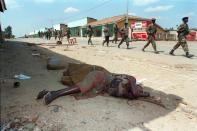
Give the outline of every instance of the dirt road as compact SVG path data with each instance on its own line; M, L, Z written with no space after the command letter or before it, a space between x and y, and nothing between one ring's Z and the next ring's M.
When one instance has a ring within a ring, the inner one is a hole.
M86 43L87 39L78 39L78 45L68 47L64 45L60 46L56 46L54 40L48 41L40 39L19 39L7 42L1 46L0 51L1 104L1 126L16 118L32 117L39 116L32 128L37 128L45 130L57 131L61 130L76 131L119 131L140 130L145 131L151 130L155 131L159 130L168 131L186 131L197 130L197 86L197 57L192 59L188 59L182 56L183 52L180 48L176 53L178 56L169 56L168 52L176 42L158 42L158 49L162 52L157 55L151 52L152 48L150 46L145 53L140 50L145 42L133 42L130 50L125 50L126 46L122 46L119 50L116 45L112 43L110 47L101 47L102 40L97 38L92 39L95 45L89 47ZM62 97L56 100L47 107L40 101L36 101L35 97L41 89L56 90L65 87L59 82L63 71L48 71L46 68L46 59L50 56L54 56L59 57L66 62L84 62L90 64L103 66L108 70L115 73L123 73L135 76L138 80L145 79L143 83L146 87L145 90L150 91L152 95L161 97L162 102L168 108L166 109L153 104L137 100L131 101L109 97L99 96L90 99L80 100L76 100L71 96ZM20 73L31 76L31 79L22 81L20 88L13 88L13 76ZM189 42L190 51L197 56L197 46L197 42ZM32 56L32 53L40 53L40 56ZM27 42L38 44L36 45L27 44Z

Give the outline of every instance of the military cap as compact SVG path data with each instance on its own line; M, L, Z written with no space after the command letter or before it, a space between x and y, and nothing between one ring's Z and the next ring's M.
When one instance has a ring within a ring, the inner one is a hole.
M184 17L182 18L183 22L184 20L188 20L190 18L186 17Z
M157 18L152 18L151 21L155 21L156 19Z

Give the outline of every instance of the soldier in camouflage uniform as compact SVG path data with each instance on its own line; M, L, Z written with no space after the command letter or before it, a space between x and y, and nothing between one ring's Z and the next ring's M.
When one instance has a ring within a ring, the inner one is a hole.
M66 33L68 43L70 43L70 36L71 34L69 26L68 28L67 26Z
M127 48L128 50L129 46L129 39L128 34L129 36L129 29L128 24L129 23L125 22L125 27L122 29L120 31L122 38L121 42L119 43L118 48L120 48L120 45L124 42L126 42Z
M55 41L57 39L58 35L58 31L55 29L54 33Z
M108 25L106 25L103 31L105 36L105 40L103 42L103 47L106 41L107 45L108 47L109 45L109 39L110 35Z
M93 30L90 24L87 29L88 41L88 45L91 43L92 46L93 44L91 39L93 34Z
M156 48L155 37L156 31L157 33L157 28L155 23L156 19L154 18L152 18L151 22L152 20L152 24L151 24L148 26L146 31L148 35L148 41L146 45L142 48L142 51L145 51L145 48L148 47L150 43L151 43L155 53L158 54L158 52Z
M190 58L194 55L190 55L189 52L188 46L186 41L186 37L190 32L189 33L189 28L187 22L188 24L188 17L184 17L183 19L182 17L183 22L184 23L180 25L177 30L178 34L178 41L177 43L170 52L169 54L172 55L174 55L174 51L180 46L182 46L182 47L186 54L186 57Z
M58 32L58 36L60 42L61 41L63 40L63 33L61 28Z
M115 22L114 29L114 38L112 42L116 41L115 42L115 45L117 43L118 39L118 35L119 29L116 23Z

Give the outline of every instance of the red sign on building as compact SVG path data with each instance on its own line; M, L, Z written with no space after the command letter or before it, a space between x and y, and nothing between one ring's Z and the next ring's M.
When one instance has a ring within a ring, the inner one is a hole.
M131 29L132 27L133 31L131 35L133 36L130 36L134 39L139 40L146 40L148 36L146 32L146 29L150 23L149 21L135 21L137 22L132 22L131 25Z
M186 36L186 39L189 41L194 41L196 37L196 32L190 32L190 34Z

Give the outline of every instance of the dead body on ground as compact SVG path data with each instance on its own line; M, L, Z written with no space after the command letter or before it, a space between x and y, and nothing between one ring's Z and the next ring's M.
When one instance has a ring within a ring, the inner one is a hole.
M67 68L63 73L62 79L62 83L66 86L64 89L62 89L55 91L50 91L44 90L40 92L37 96L37 99L42 99L43 97L44 102L46 105L51 103L51 102L59 97L67 95L73 95L77 97L91 97L96 96L100 94L106 93L114 97L119 97L129 99L136 99L140 97L148 97L151 95L147 92L143 91L143 87L140 85L136 83L136 78L132 76L124 74L114 74L101 67L84 64L70 64Z

